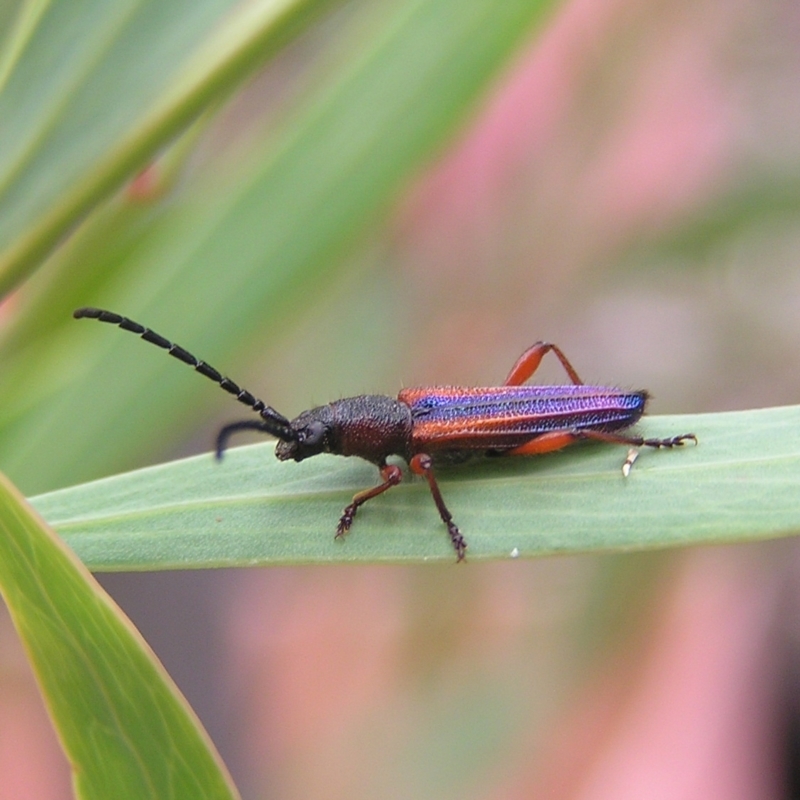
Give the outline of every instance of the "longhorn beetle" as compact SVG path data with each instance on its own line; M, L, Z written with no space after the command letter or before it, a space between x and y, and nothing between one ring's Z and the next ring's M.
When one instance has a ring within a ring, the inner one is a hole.
M216 436L216 459L221 459L232 434L253 429L277 437L276 457L282 461L292 459L298 462L321 453L360 457L377 465L383 482L357 494L344 510L337 527L336 539L346 535L360 506L401 482L402 468L387 462L387 456L399 456L408 463L412 472L425 478L460 562L468 546L444 502L433 471L434 462L459 462L474 454L493 455L533 455L554 451L584 439L639 447L672 448L697 439L692 433L662 439L633 436L620 432L636 423L644 412L648 392L585 385L557 345L539 341L524 352L512 368L503 386L475 388L443 386L402 389L396 398L380 395L363 395L342 399L303 412L291 421L186 350L136 322L110 311L90 307L77 309L72 316L114 324L159 347L213 381L259 416L225 425ZM571 380L571 385L524 385L538 367L544 355L553 351ZM622 469L626 475L637 453L631 449Z

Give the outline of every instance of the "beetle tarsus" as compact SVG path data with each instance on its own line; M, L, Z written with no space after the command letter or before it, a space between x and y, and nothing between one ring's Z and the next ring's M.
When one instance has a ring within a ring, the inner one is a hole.
M696 434L690 433L663 439L647 439L643 441L643 445L656 448L670 448L682 446L688 442L692 442L696 446L698 441Z
M348 532L353 522L358 507L354 501L344 509L336 530L335 539L342 539Z
M402 471L399 466L385 464L379 468L383 482L377 486L363 491L354 496L352 501L344 510L337 527L335 538L340 539L348 532L352 524L358 508L366 502L400 483L402 479Z
M451 520L447 524L448 531L452 543L457 555L457 562L460 562L464 560L467 547L466 541L457 526Z

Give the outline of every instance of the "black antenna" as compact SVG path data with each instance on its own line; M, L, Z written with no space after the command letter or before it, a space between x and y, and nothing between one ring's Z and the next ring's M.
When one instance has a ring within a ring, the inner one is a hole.
M72 312L75 319L88 318L112 324L138 335L146 341L168 351L170 355L194 368L198 372L216 383L242 403L258 413L263 418L261 422L234 423L223 428L217 442L217 456L221 458L221 452L227 440L227 435L235 430L247 428L257 429L270 434L284 441L293 441L297 439L297 434L291 427L289 420L249 392L241 388L234 382L203 361L198 359L189 352L146 327L121 315L109 311L91 307L83 307Z

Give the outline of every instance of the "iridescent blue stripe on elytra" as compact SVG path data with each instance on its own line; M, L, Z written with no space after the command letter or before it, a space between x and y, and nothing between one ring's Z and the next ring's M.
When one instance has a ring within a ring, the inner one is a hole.
M505 433L543 432L567 428L588 428L611 429L630 425L642 415L646 401L646 393L598 386L574 385L541 386L525 385L521 386L476 388L448 387L429 387L419 390L411 390L414 394L409 403L414 421L418 423L447 423L464 422L466 427L474 420L496 421Z

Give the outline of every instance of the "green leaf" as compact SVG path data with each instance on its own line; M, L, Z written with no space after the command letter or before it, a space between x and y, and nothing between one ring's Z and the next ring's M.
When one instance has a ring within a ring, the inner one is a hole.
M713 542L719 543L780 537L800 532L800 406L705 415L648 418L641 428L645 435L662 437L694 431L700 444L658 452L645 449L626 479L620 473L625 451L609 445L587 444L537 458L496 459L439 472L442 494L469 544L468 560L590 551L616 551ZM334 541L334 530L343 507L354 493L377 482L376 468L356 459L321 456L298 464L276 462L268 444L232 449L220 465L209 454L122 475L40 496L32 502L93 570L119 570L309 562L454 560L454 555L425 485L421 481L404 483L362 507L346 541Z
M132 798L232 798L239 797L203 728L140 635L77 559L47 528L7 480L0 475L0 589L29 654L53 720L72 767L77 797L101 800Z
M627 257L640 268L643 255L667 257L680 257L690 263L707 266L714 261L708 256L738 236L768 224L771 231L781 224L793 226L800 208L800 178L790 172L779 176L769 175L758 180L742 178L726 188L726 193L698 213L690 214L678 223L661 230L650 232L647 236L640 235L640 240Z
M320 0L258 0L242 4L227 0L175 0L165 3L142 0L88 0L79 6L68 0L45 3L23 3L0 51L0 210L0 294L6 293L42 259L76 222L170 141L204 110L224 96L304 23L311 12L325 3Z

